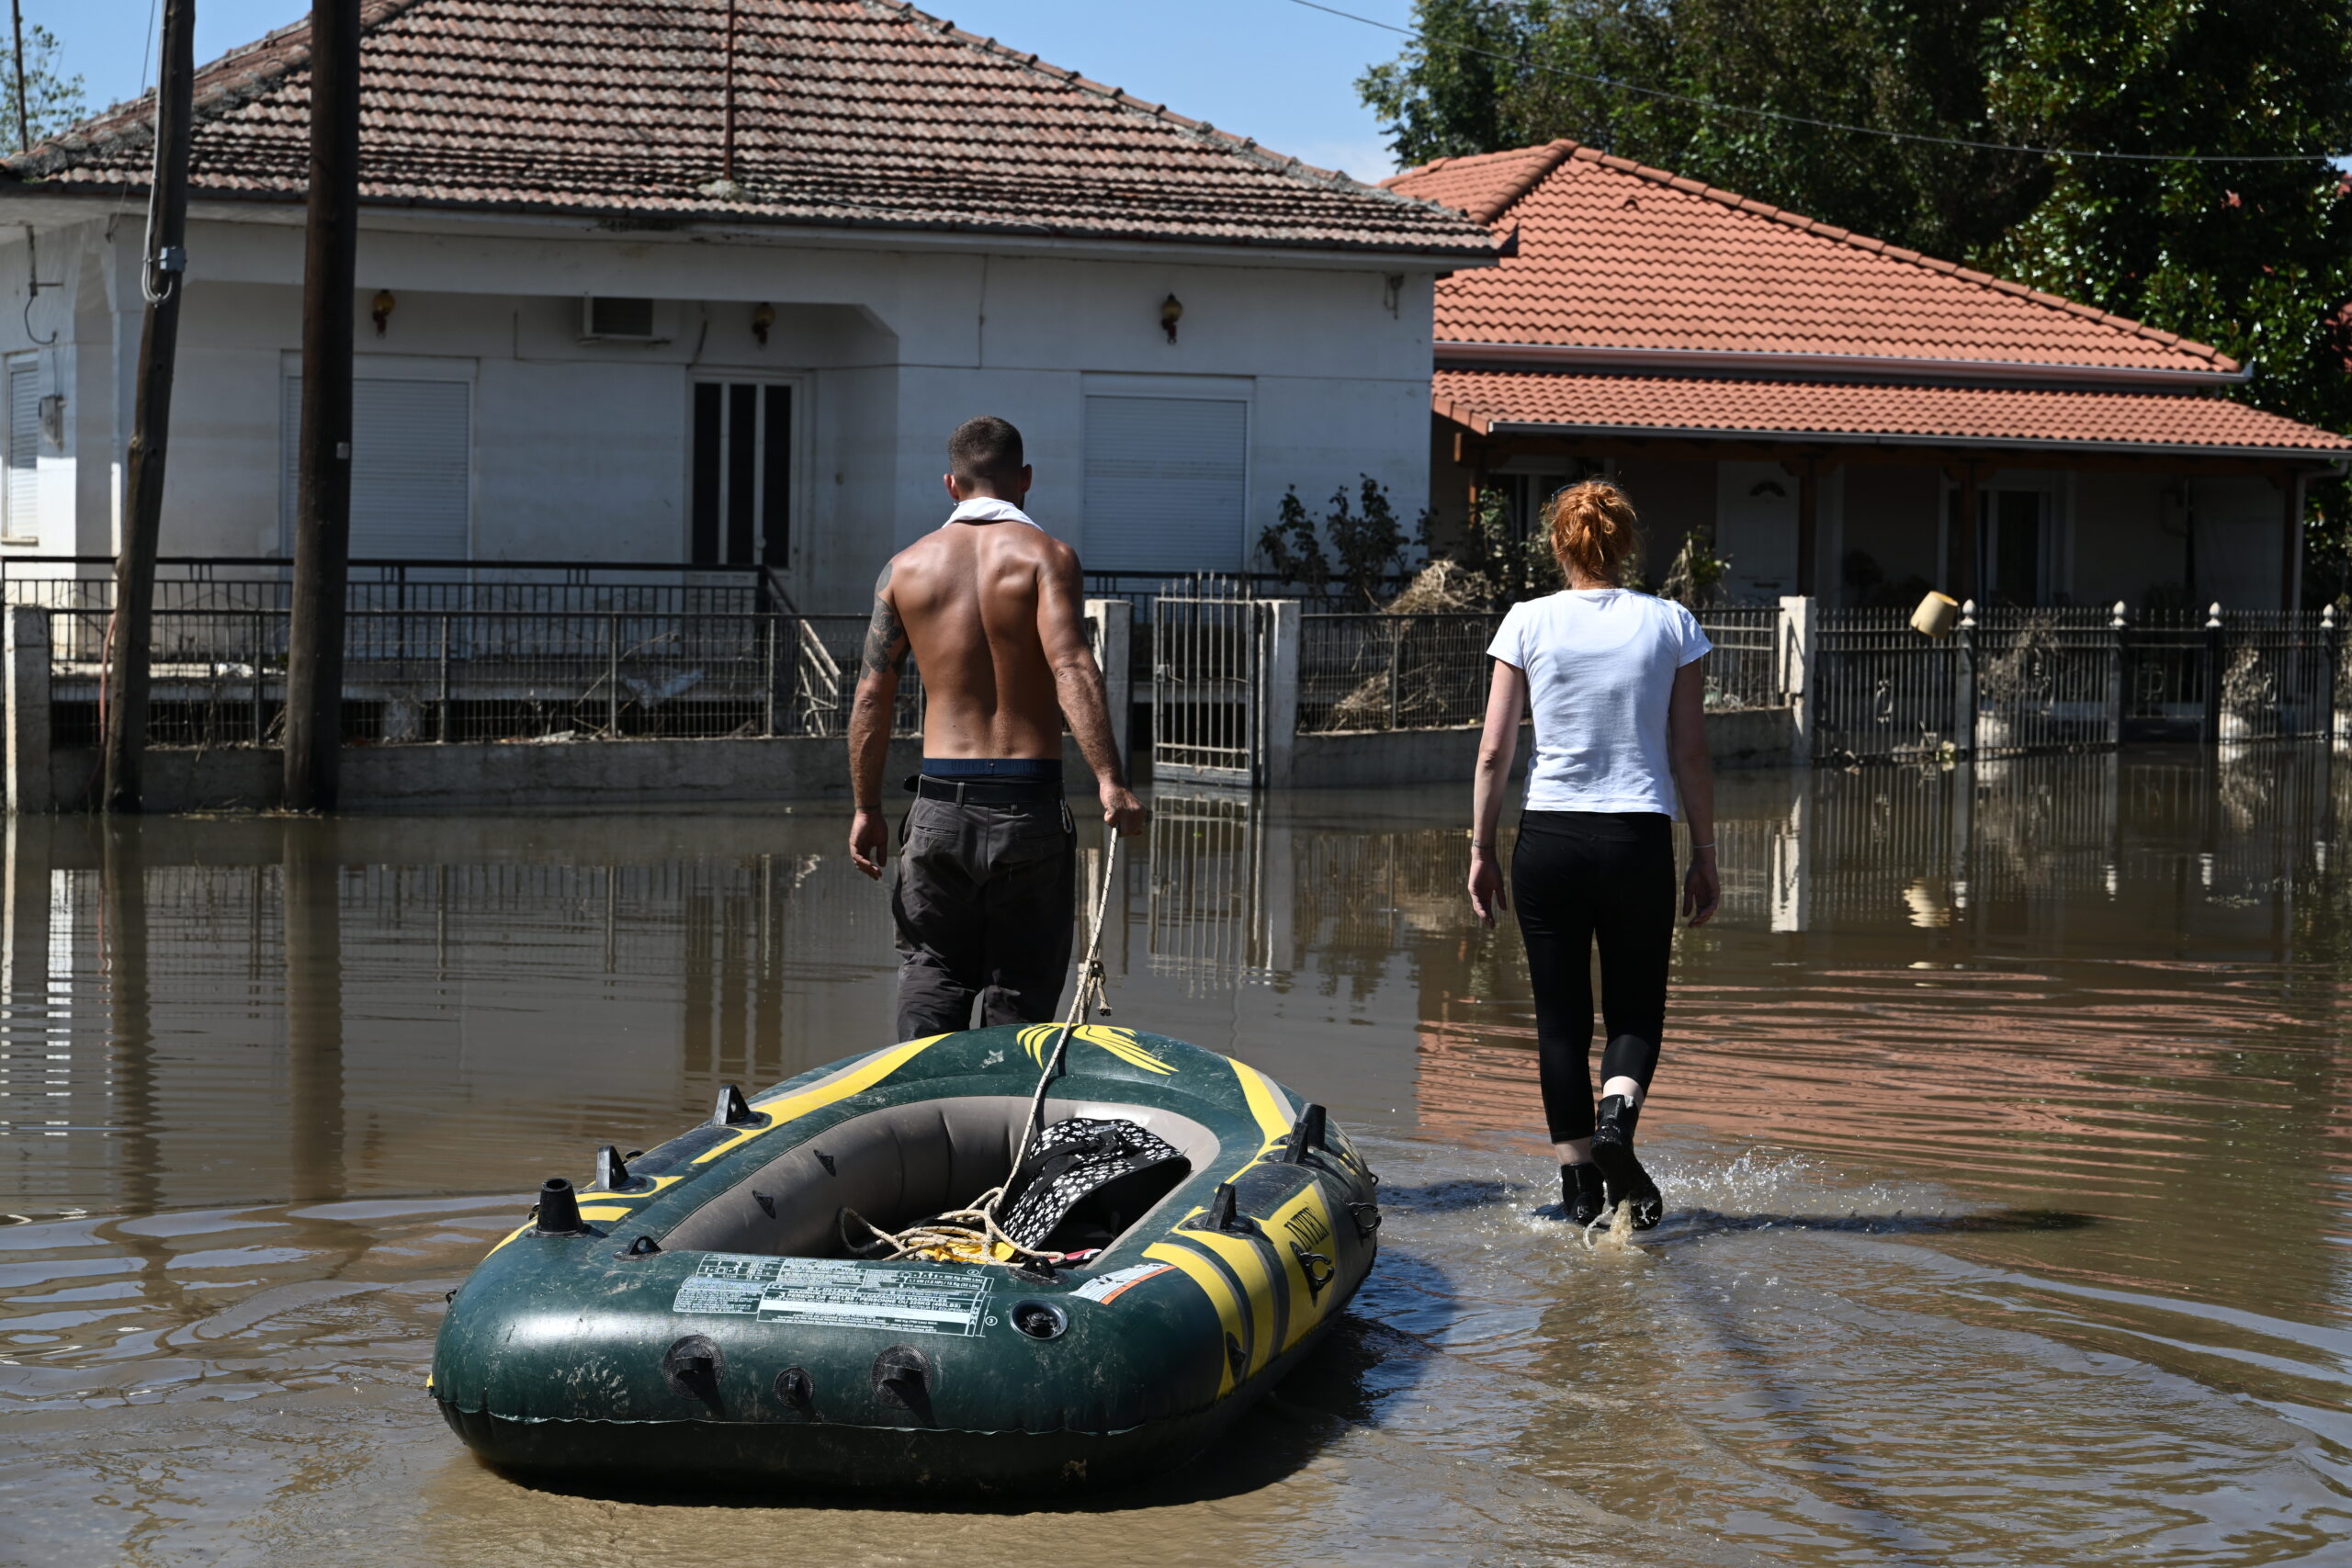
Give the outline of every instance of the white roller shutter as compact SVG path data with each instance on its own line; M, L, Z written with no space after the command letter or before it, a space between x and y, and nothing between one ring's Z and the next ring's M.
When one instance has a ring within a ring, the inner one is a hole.
M1088 396L1086 402L1083 564L1094 571L1234 572L1246 567L1248 404L1241 400L1150 397Z
M470 546L470 383L461 380L369 378L355 381L351 556L359 558L466 558ZM283 383L281 513L290 546L298 483L300 378L289 376Z
M13 359L6 367L6 468L5 533L14 539L31 539L39 536L40 377L32 355Z

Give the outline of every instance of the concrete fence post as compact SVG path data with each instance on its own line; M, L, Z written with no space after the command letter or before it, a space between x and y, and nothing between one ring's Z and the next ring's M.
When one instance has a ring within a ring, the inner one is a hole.
M51 786L51 612L40 606L6 606L5 614L6 807L10 813L45 813L53 807Z
M1269 788L1287 788L1294 782L1302 633L1302 605L1295 600L1261 601L1260 709L1261 716L1261 764L1255 783Z
M1101 598L1085 601L1085 613L1093 628L1095 648L1102 671L1116 752L1123 767L1133 776L1133 758L1131 750L1132 684L1131 659L1133 604L1125 600Z
M1792 712L1792 763L1808 766L1814 755L1818 705L1815 671L1817 646L1818 600L1809 596L1781 596L1776 640L1777 682Z

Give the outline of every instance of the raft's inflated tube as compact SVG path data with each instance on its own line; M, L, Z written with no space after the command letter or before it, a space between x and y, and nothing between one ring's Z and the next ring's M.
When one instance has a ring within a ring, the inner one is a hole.
M1044 1110L1049 1126L1073 1121L1067 1183L1082 1189L1091 1156L1111 1175L1070 1201L1028 1204L1060 1262L865 1261L847 1255L844 1211L896 1233L1005 1182L1057 1024L936 1035L842 1060L746 1099L729 1086L709 1122L630 1160L603 1149L591 1190L548 1181L533 1219L505 1237L456 1295L437 1342L430 1387L453 1429L500 1466L591 1479L951 1490L1040 1490L1117 1480L1162 1469L1204 1447L1317 1343L1370 1269L1379 1221L1373 1176L1336 1122L1246 1064L1168 1038L1094 1024L1077 1027Z

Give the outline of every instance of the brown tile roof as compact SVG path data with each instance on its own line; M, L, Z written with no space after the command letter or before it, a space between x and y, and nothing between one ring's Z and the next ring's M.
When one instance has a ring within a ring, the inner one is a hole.
M1501 233L1517 233L1517 254L1496 267L1457 274L1438 285L1435 325L1442 356L1446 342L1842 355L2080 367L2093 379L2098 369L2233 371L2236 362L2211 348L2058 298L1563 141L1534 148L1437 162L1390 178L1388 188L1454 207Z
M2240 403L2209 396L2109 390L1830 383L1440 368L1433 382L1435 412L1483 434L1500 425L1552 426L1580 433L1631 433L1647 435L1763 436L1833 443L2134 448L2339 457L2352 453L2352 440Z
M657 221L693 219L1373 251L1483 258L1495 242L1448 209L1313 168L887 0L736 0L734 185L721 181L728 0L368 0L363 60L363 197L373 203L585 214ZM195 197L297 200L306 181L309 30L301 22L217 61L198 73L191 183ZM149 174L153 100L117 107L0 166L0 197L19 181L53 192L142 188Z

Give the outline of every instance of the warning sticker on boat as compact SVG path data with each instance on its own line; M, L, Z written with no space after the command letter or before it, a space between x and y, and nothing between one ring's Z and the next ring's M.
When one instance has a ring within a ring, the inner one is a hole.
M1129 1267L1091 1280L1073 1292L1074 1296L1101 1303L1107 1303L1135 1286L1151 1278L1173 1271L1170 1265L1159 1264L1143 1264Z
M986 1276L910 1268L882 1267L848 1260L768 1258L716 1254L705 1257L673 1298L673 1313L755 1315L761 1321L885 1328L897 1331L974 1336L982 1330L989 1282Z

